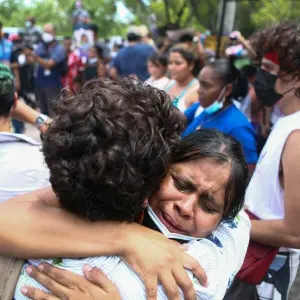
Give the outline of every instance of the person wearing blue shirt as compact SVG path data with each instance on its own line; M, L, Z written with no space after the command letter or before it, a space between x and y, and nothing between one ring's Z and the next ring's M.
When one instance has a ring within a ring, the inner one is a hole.
M183 134L183 137L201 128L214 128L230 135L240 142L242 145L248 165L255 165L258 159L256 140L256 135L253 127L244 114L234 105L232 100L241 98L245 96L247 92L247 83L241 75L239 71L235 68L232 61L227 59L219 59L210 63L203 68L199 75L200 86L198 91L199 95L199 102L192 105L185 113L187 118L188 124Z
M112 63L112 68L110 74L112 78L116 78L118 76L132 76L139 79L144 81L150 77L148 70L147 64L150 57L155 51L153 47L147 44L142 42L142 33L139 32L138 28L134 28L129 31L127 38L130 46L125 47L120 50L115 58Z
M36 91L36 95L37 103L40 105L41 113L52 116L52 104L53 100L57 97L62 87L61 78L66 67L66 52L63 46L57 42L55 38L56 34L54 25L49 23L44 26L44 31L42 35L42 42L39 43L34 53L31 52L27 53L27 56L31 56L38 66L35 81Z
M9 65L13 48L13 44L10 41L3 37L3 33L2 31L3 25L0 21L0 62L4 64Z

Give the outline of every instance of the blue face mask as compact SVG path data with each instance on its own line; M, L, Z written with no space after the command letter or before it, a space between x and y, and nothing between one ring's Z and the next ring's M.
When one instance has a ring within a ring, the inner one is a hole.
M227 89L227 85L221 92L220 96L218 98L219 100L214 101L212 104L205 108L204 107L204 111L207 115L211 115L214 114L223 108L224 104L224 95Z

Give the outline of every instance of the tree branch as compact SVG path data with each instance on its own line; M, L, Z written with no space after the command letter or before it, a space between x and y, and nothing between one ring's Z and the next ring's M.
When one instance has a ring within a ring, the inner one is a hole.
M180 25L181 19L183 15L184 11L187 6L187 0L185 0L183 4L183 5L179 11L177 15L177 22L175 22L179 25Z
M167 25L170 24L170 5L169 0L164 0L165 13L166 17L166 21Z

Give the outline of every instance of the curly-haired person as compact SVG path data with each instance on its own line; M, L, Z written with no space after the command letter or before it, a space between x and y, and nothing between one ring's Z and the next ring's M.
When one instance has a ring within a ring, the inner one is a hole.
M122 220L133 221L142 210L142 201L148 197L152 191L158 188L160 182L167 172L171 152L176 145L180 133L183 127L183 119L179 114L176 109L172 109L166 94L155 89L151 89L139 84L135 84L125 78L116 82L96 80L88 82L81 91L75 95L58 99L54 108L55 116L53 122L44 137L43 148L46 163L51 171L50 179L53 189L58 196L61 206L71 212L88 218L93 221L104 220Z
M295 22L286 22L257 32L251 45L257 54L256 60L261 64L254 86L258 99L268 106L276 105L283 115L273 128L259 159L256 169L247 189L245 203L251 213L259 219L251 221L251 239L255 242L270 246L269 251L278 249L278 253L271 264L266 265L266 271L261 278L262 283L256 287L256 285L249 286L249 280L236 280L227 299L269 299L284 300L288 299L289 290L295 279L299 264L300 234L300 198L299 194L300 178L300 162L299 158L300 148L300 24ZM238 291L238 287L242 294L234 294L233 290ZM261 273L261 268L255 271Z
M50 181L58 199L47 189L13 199L0 209L1 228L10 228L9 238L5 238L0 228L1 252L6 248L19 257L65 257L61 259L46 260L51 264L81 275L83 265L87 263L102 270L117 287L122 299L147 299L194 299L221 300L241 265L248 245L250 230L250 220L242 210L245 189L248 177L248 170L240 144L232 138L214 130L201 130L183 140L179 139L183 126L182 114L173 105L166 93L145 85L134 83L127 79L122 79L116 82L97 80L87 83L77 95L59 98L55 107L55 117L44 137L43 150L50 173ZM23 291L24 285L42 289L29 271L43 261L30 259L30 265L23 266L13 298L19 300L31 295ZM20 206L26 207L25 197L30 205L21 215L27 219L20 232L19 222L13 221L20 212ZM168 238L180 240L188 245L188 253ZM14 215L8 219L7 209L11 204L17 204L17 209L10 208ZM133 221L139 218L144 209L143 227ZM11 280L7 280L4 273L5 286L14 286ZM24 229L27 233L25 242L23 237L17 237ZM16 237L17 245L10 245ZM5 221L15 224L10 227ZM145 208L147 199L150 204ZM50 290L50 286L43 284Z

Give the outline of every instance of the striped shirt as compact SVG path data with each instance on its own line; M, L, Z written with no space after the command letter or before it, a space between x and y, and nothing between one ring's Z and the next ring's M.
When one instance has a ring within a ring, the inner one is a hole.
M206 238L198 239L176 234L171 234L165 226L158 219L150 207L148 207L148 213L155 224L163 234L170 238L174 238L183 240L187 242L189 246L187 253L196 259L204 269L208 278L209 287L203 287L189 270L188 275L193 282L197 297L197 299L206 300L221 300L241 266L243 262L248 245L250 234L250 222L248 217L244 211L241 211L234 220L230 220L222 221L212 235ZM145 287L142 281L136 273L119 257L112 256L110 257L96 257L81 259L63 259L41 260L29 260L29 263L36 266L43 261L45 261L57 267L82 275L82 268L84 264L89 264L94 267L100 268L117 287L122 299L135 300L146 299ZM45 290L42 286L26 274L25 267L29 264L25 264L19 279L14 296L15 300L27 299L19 290L25 285L33 286ZM163 288L160 284L158 287L158 299L168 299L164 292Z

